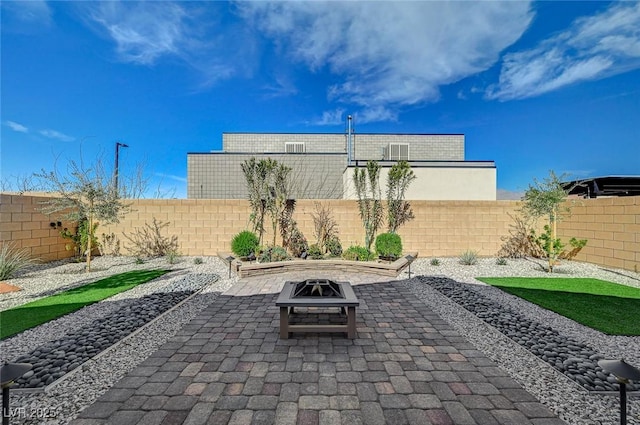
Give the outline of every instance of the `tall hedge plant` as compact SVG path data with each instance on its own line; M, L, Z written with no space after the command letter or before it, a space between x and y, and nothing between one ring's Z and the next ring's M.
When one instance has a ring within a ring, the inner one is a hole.
M379 183L380 173L381 168L377 161L369 160L365 168L355 167L354 172L353 179L358 200L359 213L362 221L365 232L365 246L368 251L371 251L371 246L375 238L377 232L381 227L383 219L383 207L381 199L381 191Z

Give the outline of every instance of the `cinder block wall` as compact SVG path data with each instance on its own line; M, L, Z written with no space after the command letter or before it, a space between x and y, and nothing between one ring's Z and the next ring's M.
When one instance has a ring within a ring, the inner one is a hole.
M48 216L39 212L43 202L50 198L43 196L24 196L0 194L0 240L4 243L11 241L14 247L26 249L32 257L37 258L45 262L72 257L74 251L66 251L65 246L68 241L60 236L60 231L65 227L73 227L76 223L61 222L61 226L57 226L58 219L53 216ZM50 226L53 222L55 227Z
M482 256L495 256L502 244L502 238L507 235L512 221L509 215L515 213L519 203L515 201L410 201L416 218L400 229L405 251L418 251L421 257L457 256L466 249L478 250ZM180 252L185 255L202 256L215 255L219 252L230 252L230 242L235 234L249 227L248 221L250 210L247 200L206 200L185 199L181 200L131 200L133 209L119 224L101 225L98 229L98 235L115 233L126 247L128 243L123 235L152 223L153 218L169 224L165 230L167 236L174 235L178 237ZM640 197L580 200L576 202L571 216L558 224L559 235L566 243L570 237L587 238L589 243L575 259L605 266L635 270L640 268ZM68 257L72 254L64 249L65 240L59 236L59 231L50 227L50 223L56 221L56 217L48 217L38 212L39 205L47 197L7 195L2 193L0 209L0 231L2 241L12 240L18 247L29 248L32 254L46 261ZM312 216L315 202L321 202L329 206L338 225L339 235L345 248L352 244L364 245L364 234L356 202L351 200L298 200L294 218L309 241L314 242ZM264 240L269 243L272 239L269 231ZM264 226L269 230L272 224L267 220ZM71 223L62 223L64 227L71 227Z
M581 239L588 239L587 245L576 258L578 260L611 267L640 271L640 196L630 197L583 199L574 202L572 207L571 216L558 224L558 234L566 243L572 236Z
M418 251L421 256L456 256L466 249L478 250L481 255L494 256L502 244L501 237L507 234L511 220L507 213L515 211L516 201L411 201L416 218L399 230L405 251ZM99 233L115 233L127 245L126 239L121 235L152 223L153 218L164 222L170 221L166 234L178 236L181 254L190 255L215 255L219 252L230 252L230 242L235 234L249 227L250 210L247 200L138 200L133 203L133 210L120 224L101 226ZM355 200L298 200L294 215L299 227L310 243L315 241L312 215L315 202L321 202L329 206L337 223L341 241L345 248L353 244L364 245L364 233ZM265 242L272 243L271 223L267 218ZM276 244L282 243L278 236Z

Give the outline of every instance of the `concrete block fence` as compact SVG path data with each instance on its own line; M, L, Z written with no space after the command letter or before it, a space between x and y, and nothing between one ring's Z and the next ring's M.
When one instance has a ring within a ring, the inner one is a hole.
M520 204L516 201L410 201L416 218L399 229L405 251L417 251L421 257L435 257L456 256L469 249L478 251L481 256L495 256L509 231L513 215ZM125 235L152 223L153 218L170 224L164 229L167 236L177 235L181 255L210 256L230 251L230 243L234 235L249 227L250 208L247 200L141 199L130 201L133 209L119 224L99 225L98 235L115 233L124 245L123 253L127 252ZM640 197L579 200L574 204L572 216L559 223L559 235L567 242L570 237L585 238L590 241L576 259L602 265L633 270L640 268ZM46 261L70 256L58 231L49 225L58 219L38 213L38 204L47 198L42 197L2 194L0 230L3 241L11 240L18 246L30 249L32 254ZM329 206L338 225L339 236L345 248L353 244L364 245L364 233L356 202L351 200L298 200L294 216L300 229L310 242L315 241L312 215L316 201ZM268 230L264 240L268 243L272 242L271 223L267 218L264 225Z

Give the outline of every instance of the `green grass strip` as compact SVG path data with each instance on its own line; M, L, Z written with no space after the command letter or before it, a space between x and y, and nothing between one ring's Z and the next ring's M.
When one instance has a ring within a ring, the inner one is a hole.
M640 336L640 321L637 316L640 309L640 289L597 279L583 278L518 278L514 277L506 278L480 277L479 280L509 293L564 316L591 328L610 335L617 335Z
M127 272L111 276L86 285L75 288L10 309L0 312L0 340L16 334L78 310L84 307L128 290L165 274L168 270L141 270Z

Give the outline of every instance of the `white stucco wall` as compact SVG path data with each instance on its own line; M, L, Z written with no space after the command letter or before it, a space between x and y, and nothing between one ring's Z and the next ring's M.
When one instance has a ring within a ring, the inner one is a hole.
M410 185L405 196L405 200L496 200L497 173L495 167L426 167L424 168L412 168L416 178ZM344 171L343 180L345 189L344 194L344 199L357 199L353 183L353 167L349 167ZM382 200L386 198L386 187L389 168L383 168L381 171L380 182Z

